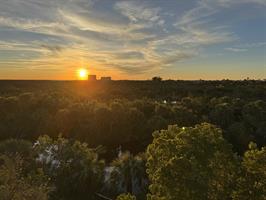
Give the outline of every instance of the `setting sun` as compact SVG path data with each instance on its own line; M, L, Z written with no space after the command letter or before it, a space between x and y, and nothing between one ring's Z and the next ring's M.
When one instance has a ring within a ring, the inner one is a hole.
M87 79L88 74L88 70L84 69L79 69L78 71L78 75L80 80L84 80Z

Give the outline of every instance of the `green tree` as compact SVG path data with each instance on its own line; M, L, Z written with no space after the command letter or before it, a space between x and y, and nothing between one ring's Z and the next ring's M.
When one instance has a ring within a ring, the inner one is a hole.
M207 123L203 123L194 127L186 127L180 128L176 126L169 126L167 130L158 131L153 134L154 138L153 142L148 146L147 153L147 171L151 184L149 188L150 192L147 199L154 200L174 200L178 199L203 200L220 200L229 199L231 194L236 174L237 166L237 160L232 151L232 147L223 139L221 129Z
M11 158L7 156L3 155L0 158L3 164L0 167L0 200L36 200L34 199L42 200L48 200L48 195L50 188L48 187L47 180L43 174L40 169L37 173L31 174L24 174L22 168L23 164L23 160L18 156Z
M256 144L251 142L249 145L249 150L245 152L242 163L242 176L238 178L236 191L234 191L233 195L233 199L236 200L265 200L266 198L266 150L265 146L260 149L258 149Z
M137 196L141 198L143 198L147 192L148 182L148 178L146 172L146 166L145 168L146 159L144 154L140 154L136 156L134 156L128 152L126 152L121 155L111 163L111 165L113 169L111 173L110 185L112 185L112 188L116 188L116 193L126 193L128 192Z
M211 122L215 123L217 125L221 126L222 128L226 128L231 125L234 121L234 113L232 105L228 103L222 103L214 106L210 113L210 118Z
M55 186L55 190L52 195L53 199L76 200L90 199L92 200L96 198L95 193L99 191L102 185L103 179L103 172L104 162L99 160L97 153L93 149L89 149L85 143L81 143L77 141L70 141L66 139L60 137L56 140L53 140L47 136L44 136L39 138L36 146L35 147L39 154L38 160L43 166L47 175L51 177L51 181Z
M31 142L26 140L13 139L9 139L0 142L0 154L7 154L15 156L13 155L19 154L25 158L25 157L29 157L32 153L32 144Z
M243 117L246 123L254 127L255 128L259 126L262 121L265 121L266 117L266 102L265 102L261 100L256 100L258 101L251 102L247 104L243 107L243 112L242 110Z
M159 82L163 81L162 80L162 78L158 76L156 76L152 78L152 81Z
M123 194L119 195L116 199L117 200L136 200L136 197L129 194Z
M193 125L198 121L196 115L194 114L193 113L191 109L187 109L186 107L182 106L175 106L173 107L174 115L174 123L175 123L181 126L188 126Z
M234 150L241 153L242 156L244 153L250 141L252 141L253 138L249 131L243 122L235 122L228 128L227 132L228 138L234 145Z
M255 141L258 145L262 146L265 145L266 141L265 131L266 129L265 127L266 123L266 102L261 100L256 100L258 101L251 102L247 104L243 107L242 113L243 117L243 122L244 120L245 124L249 125L251 130L252 135L254 135L256 140Z

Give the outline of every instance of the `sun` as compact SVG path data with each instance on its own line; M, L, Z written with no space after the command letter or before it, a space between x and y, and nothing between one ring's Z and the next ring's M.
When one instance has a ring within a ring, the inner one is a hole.
M88 76L88 70L84 69L79 69L78 72L78 76L80 80L86 80Z

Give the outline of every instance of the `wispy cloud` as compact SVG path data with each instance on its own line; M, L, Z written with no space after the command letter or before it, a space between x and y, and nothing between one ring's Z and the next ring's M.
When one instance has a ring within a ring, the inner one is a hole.
M13 52L12 59L17 56L16 64L25 66L27 62L33 69L66 68L72 69L83 63L89 63L100 69L110 69L129 74L133 72L138 74L157 71L174 66L179 62L200 56L202 49L209 46L230 43L238 40L239 36L228 25L216 20L215 16L230 7L242 4L254 4L262 6L266 5L265 0L211 0L187 1L185 8L182 12L177 12L169 7L179 6L177 2L171 1L171 5L160 1L124 1L116 0L112 1L80 0L9 0L0 2L0 51ZM236 52L242 52L250 48L264 46L263 42L244 44L240 46L232 45L224 50ZM5 60L0 60L1 65L13 62L6 56ZM21 54L25 55L22 60Z
M147 22L156 22L160 24L163 24L163 22L160 16L160 8L156 8L150 7L142 3L142 4L136 1L119 1L114 5L115 9L119 10L124 15L130 19L133 23L143 20Z
M217 7L221 6L226 7L232 6L238 4L255 4L262 5L262 6L266 5L266 4L265 0L201 0L200 3L202 5L208 6Z
M258 42L248 43L244 43L237 46L237 47L244 48L254 48L265 47L266 46L266 42L265 42L261 41L263 42Z
M245 52L252 49L258 49L256 48L266 47L266 42L257 42L255 43L247 43L236 45L233 47L225 48L225 50L233 52Z
M244 52L248 51L248 49L238 48L225 48L225 50L233 52Z

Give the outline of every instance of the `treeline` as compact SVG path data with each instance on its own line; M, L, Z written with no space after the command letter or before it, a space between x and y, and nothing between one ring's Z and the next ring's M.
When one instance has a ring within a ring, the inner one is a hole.
M264 200L266 196L266 147L259 149L255 143L251 142L248 149L243 156L239 156L233 152L232 147L222 136L222 130L210 124L205 123L192 127L169 126L167 130L157 131L153 134L154 140L148 147L145 153L134 156L129 153L120 153L116 159L109 163L99 159L101 148L89 149L86 143L62 138L53 139L48 136L39 137L34 144L28 141L10 139L0 143L0 199L5 200L37 199L46 200L83 200L87 199L94 200L106 199L127 200L159 200L164 199L171 200L204 199L209 200L218 199L247 200Z
M60 134L64 137L72 139L76 139L87 143L90 147L105 146L110 157L105 159L112 159L112 156L116 155L116 149L120 147L125 150L129 150L134 154L145 150L146 146L152 141L152 137L151 133L156 130L165 129L170 124L177 124L180 126L192 126L204 122L208 122L214 124L223 129L225 139L233 145L235 151L241 154L245 151L249 142L254 140L260 147L266 143L266 101L262 100L247 100L238 98L226 97L184 97L178 101L162 101L151 99L142 99L129 101L125 99L120 99L105 101L95 101L87 99L74 99L57 94L49 93L45 94L21 93L16 96L0 97L0 140L12 138L25 139L32 141L36 140L41 135L46 134L55 139Z
M233 81L229 80L217 81L205 81L201 80L195 81L182 81L167 80L163 81L114 81L104 82L98 81L94 82L82 81L0 81L0 96L15 96L20 93L31 92L36 94L55 93L75 99L78 98L84 98L104 101L112 99L120 99L122 98L132 100L146 98L150 99L175 101L187 96L194 97L221 97L226 96L234 98L238 98L252 100L260 99L262 100L266 100L266 95L265 91L266 87L266 81L256 80Z

